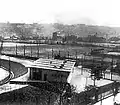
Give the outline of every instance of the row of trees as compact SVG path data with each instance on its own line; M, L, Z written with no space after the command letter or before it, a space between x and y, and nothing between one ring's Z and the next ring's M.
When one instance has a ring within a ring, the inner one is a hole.
M95 35L89 35L86 37L78 37L74 35L70 35L68 36L60 37L62 36L54 37L51 39L56 40L60 39L64 42L70 41L75 42L106 42L106 39L102 37L99 37Z

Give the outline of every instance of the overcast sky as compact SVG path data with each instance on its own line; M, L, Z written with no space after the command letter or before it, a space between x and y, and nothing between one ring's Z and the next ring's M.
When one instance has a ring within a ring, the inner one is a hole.
M80 23L84 24L103 25L120 27L120 0L0 0L0 22L15 22L20 23L18 22L31 23L36 23L34 22L43 23L51 23L58 22L66 24L73 24Z

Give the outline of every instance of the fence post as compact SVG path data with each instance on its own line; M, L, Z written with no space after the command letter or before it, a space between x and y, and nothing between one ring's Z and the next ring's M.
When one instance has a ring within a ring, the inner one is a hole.
M77 59L77 50L76 52L76 61Z
M30 46L31 48L31 58L32 56L32 46Z
M37 44L37 56L39 59L39 44Z
M52 49L52 59L53 57L53 47Z
M59 57L60 55L60 49L59 51Z
M111 67L111 80L112 80L113 68L113 57L112 55Z
M69 52L68 50L68 52L68 59L70 55Z
M17 43L16 45L16 56L17 54Z
M24 46L24 58L25 56L25 44Z
M59 105L62 105L62 94L60 92L60 96Z
M9 73L11 73L11 68L10 57L9 58Z
M48 60L49 58L49 51L48 53Z

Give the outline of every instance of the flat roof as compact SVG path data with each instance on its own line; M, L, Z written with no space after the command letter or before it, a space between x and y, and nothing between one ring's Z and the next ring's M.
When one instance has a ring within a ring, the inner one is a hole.
M75 61L68 60L64 60L52 59L45 59L41 58L35 61L30 65L27 67L34 68L41 68L51 70L64 71L71 72L75 64Z
M104 79L99 79L101 80L95 80L95 84L98 88L99 87L109 84L114 82L113 81ZM86 85L93 85L94 84L94 80L93 80L90 78L88 78L88 84Z
M120 55L120 52L109 52L106 54L111 55Z

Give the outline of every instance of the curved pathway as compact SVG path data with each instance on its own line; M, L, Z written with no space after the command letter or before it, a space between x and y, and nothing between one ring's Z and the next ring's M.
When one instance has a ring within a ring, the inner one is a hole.
M25 60L12 57L5 56L1 56L2 61L1 62L2 66L6 68L7 69L9 69L9 58L10 60L10 69L14 74L14 78L13 79L17 78L27 73L28 71L26 67L28 65L33 62L29 60Z
M2 61L1 59L2 66L3 66L7 69L5 70L1 68L0 69L0 73L4 74L0 77L0 85L1 83L0 88L0 94L12 91L18 89L28 86L29 85L21 85L11 84L9 83L10 79L12 81L27 81L29 77L29 73L26 67L24 66L28 66L31 62L32 64L32 61L25 60L12 57L10 57L10 62L11 60L10 64L11 72L10 74L9 71L7 71L9 68L9 57L7 56L1 56Z

